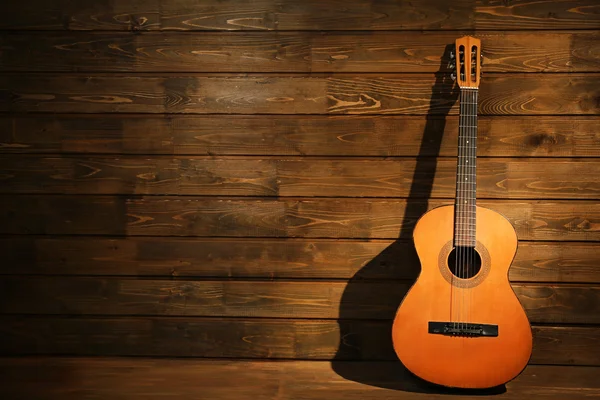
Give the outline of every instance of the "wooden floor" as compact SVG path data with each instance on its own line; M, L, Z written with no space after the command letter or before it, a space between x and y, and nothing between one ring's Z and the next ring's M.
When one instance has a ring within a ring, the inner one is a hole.
M0 359L0 398L7 399L79 400L84 399L248 399L256 400L270 399L365 399L443 399L474 398L531 399L586 399L600 397L600 367L530 366L517 378L504 387L475 393L440 389L419 381L406 372L398 362L252 361L127 358L6 358Z

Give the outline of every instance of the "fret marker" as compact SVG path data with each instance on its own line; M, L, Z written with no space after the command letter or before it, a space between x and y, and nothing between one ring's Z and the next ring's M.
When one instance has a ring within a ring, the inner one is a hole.
M465 178L466 182L468 179L469 178Z

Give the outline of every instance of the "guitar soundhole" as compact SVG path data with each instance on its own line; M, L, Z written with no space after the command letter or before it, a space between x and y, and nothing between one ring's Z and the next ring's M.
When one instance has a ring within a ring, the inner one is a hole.
M448 266L453 275L462 279L469 279L477 275L481 269L482 263L481 257L474 247L460 247L460 246L452 249L448 257Z

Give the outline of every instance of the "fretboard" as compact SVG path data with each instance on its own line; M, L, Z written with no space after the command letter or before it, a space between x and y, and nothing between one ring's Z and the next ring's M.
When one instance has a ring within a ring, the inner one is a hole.
M474 247L476 242L475 228L476 224L476 150L477 128L477 105L478 89L461 88L460 100L459 134L458 147L457 178L455 208L454 246L463 246Z

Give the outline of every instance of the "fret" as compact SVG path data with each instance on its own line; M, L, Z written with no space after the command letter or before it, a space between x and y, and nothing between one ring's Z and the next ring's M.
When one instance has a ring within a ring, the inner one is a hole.
M477 132L478 128L477 119L477 101L478 91L474 89L461 89L459 129L457 164L457 179L455 205L455 217L454 226L455 230L454 241L456 245L472 246L475 242L476 214L476 166Z

